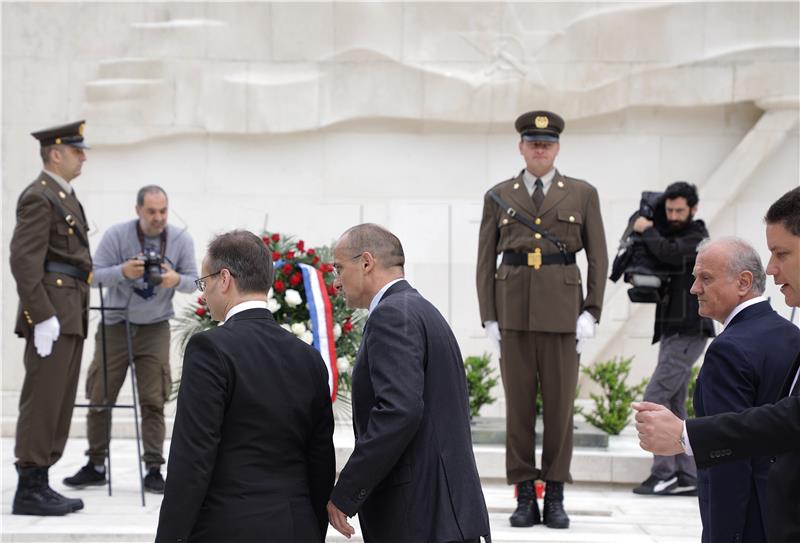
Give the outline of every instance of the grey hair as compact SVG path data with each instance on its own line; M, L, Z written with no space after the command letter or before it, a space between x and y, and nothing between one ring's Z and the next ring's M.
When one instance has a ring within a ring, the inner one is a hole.
M753 277L751 292L756 295L760 295L764 293L766 282L766 275L759 254L750 243L740 238L731 236L727 236L713 239L706 238L697 247L698 255L712 245L723 245L730 248L726 255L727 259L727 266L729 274L734 277L745 271L749 271Z
M373 223L365 223L350 228L341 235L339 242L343 248L346 248L355 255L360 255L366 252L371 253L378 263L385 268L399 267L403 269L405 262L404 252L399 238L383 227Z
M163 188L157 185L150 184L152 185L147 185L140 188L137 194L136 200L138 208L144 206L144 200L145 194L156 193L160 193L164 195L164 197L168 199L167 194Z

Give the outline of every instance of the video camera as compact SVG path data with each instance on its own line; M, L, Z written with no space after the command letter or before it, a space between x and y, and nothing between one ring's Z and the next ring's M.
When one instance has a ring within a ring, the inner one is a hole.
M657 303L661 301L661 290L670 277L667 271L660 269L660 263L647 249L639 233L633 231L633 224L638 217L644 217L654 222L654 227L662 231L666 228L667 223L663 193L659 192L643 191L639 208L630 218L628 225L620 241L620 245L612 266L612 272L609 278L616 283L622 276L625 282L633 286L628 291L628 298L635 303Z
M136 257L140 261L144 262L144 272L143 279L148 285L157 286L162 282L162 272L161 265L164 261L164 259L159 252L151 248L145 248L142 254Z

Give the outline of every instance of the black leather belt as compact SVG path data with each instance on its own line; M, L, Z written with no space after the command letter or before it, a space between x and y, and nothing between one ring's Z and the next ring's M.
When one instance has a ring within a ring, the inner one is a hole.
M45 270L48 272L58 273L69 276L88 283L91 283L92 276L92 272L81 269L76 266L60 262L46 261L45 264Z
M567 265L576 263L576 253L572 252L562 254L558 253L542 254L538 252L529 253L504 251L502 257L502 263L507 265L518 266L530 266L537 269L543 265Z

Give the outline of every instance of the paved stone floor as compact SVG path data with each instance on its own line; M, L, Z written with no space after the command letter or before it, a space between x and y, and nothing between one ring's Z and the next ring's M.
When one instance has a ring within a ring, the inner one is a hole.
M107 543L130 543L154 540L161 497L147 493L145 507L141 506L138 482L138 469L135 462L135 444L133 440L119 439L112 443L113 465L113 496L109 497L105 486L78 491L69 491L60 483L63 477L73 474L85 463L83 437L69 440L64 457L51 471L51 479L55 489L71 497L82 497L86 506L82 512L58 518L15 516L10 514L16 480L13 464L13 439L2 438L2 514L0 518L0 540L8 542L43 543L68 542ZM582 484L567 486L566 505L572 519L572 527L568 530L551 530L541 526L525 529L508 527L507 518L514 506L511 489L498 481L484 481L484 492L489 510L493 540L497 543L513 542L636 543L687 543L699 541L701 529L696 499L684 497L654 498L632 495L630 485ZM326 540L339 543L346 540L331 529ZM357 535L352 541L362 541Z

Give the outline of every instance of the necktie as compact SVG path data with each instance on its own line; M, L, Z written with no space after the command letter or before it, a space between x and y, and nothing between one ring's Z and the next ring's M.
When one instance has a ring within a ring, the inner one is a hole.
M532 195L533 202L537 210L539 210L545 198L545 195L543 189L543 183L541 178L537 178L535 182L535 187L534 191Z

